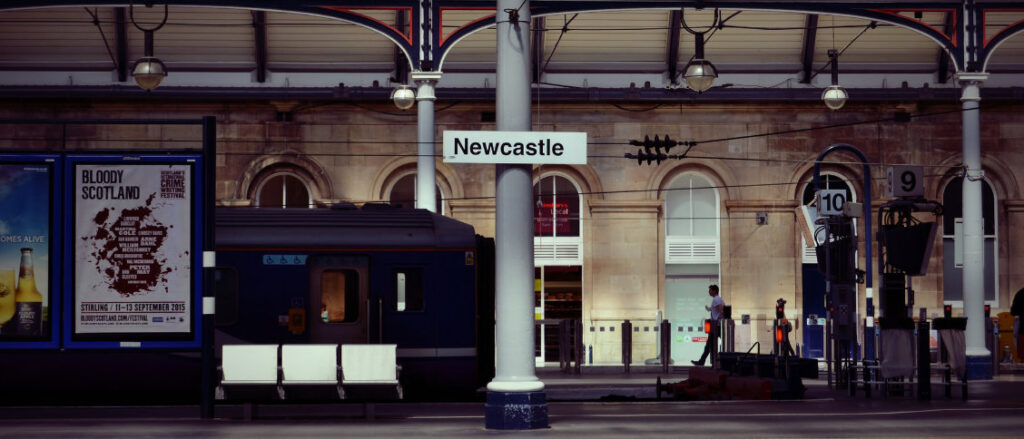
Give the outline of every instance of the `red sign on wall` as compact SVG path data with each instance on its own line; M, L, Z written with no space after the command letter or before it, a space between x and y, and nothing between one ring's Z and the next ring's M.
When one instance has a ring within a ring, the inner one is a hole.
M569 207L568 203L559 203L545 202L537 205L535 209L535 235L551 235L553 230L558 234L565 234L569 233Z

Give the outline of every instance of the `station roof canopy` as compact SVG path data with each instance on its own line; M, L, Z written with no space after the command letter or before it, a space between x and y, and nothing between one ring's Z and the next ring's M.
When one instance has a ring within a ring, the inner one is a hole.
M496 84L495 21L510 18L491 1L441 0L322 1L318 2L237 0L130 3L113 1L7 0L0 5L0 98L62 96L125 97L145 94L132 82L131 67L145 53L145 29L152 29L153 55L163 61L170 74L151 96L210 98L384 99L395 85L410 82L410 71L441 71L438 98L494 99L485 92ZM568 99L657 100L697 94L685 88L682 73L695 53L697 35L703 35L705 56L720 72L714 88L700 98L763 99L816 99L830 82L829 49L838 52L839 83L877 97L906 95L909 100L957 95L956 73L989 73L983 88L1008 90L1019 100L1024 71L1024 2L1007 1L941 2L897 1L840 2L836 1L665 1L531 0L532 81L547 95Z

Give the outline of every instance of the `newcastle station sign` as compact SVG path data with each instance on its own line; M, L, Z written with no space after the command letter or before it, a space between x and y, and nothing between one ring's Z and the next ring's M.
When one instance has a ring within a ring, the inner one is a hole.
M445 131L443 135L443 157L445 162L451 163L542 164L586 164L587 159L586 149L587 145L586 132L530 132L508 131Z

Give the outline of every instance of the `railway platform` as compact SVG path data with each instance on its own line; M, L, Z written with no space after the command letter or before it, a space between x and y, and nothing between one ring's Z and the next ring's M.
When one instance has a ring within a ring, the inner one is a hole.
M706 401L686 402L655 399L655 382L659 376L666 382L685 379L689 368L674 368L667 376L660 368L634 367L628 375L620 368L600 366L586 369L579 375L564 374L556 368L537 368L538 377L546 383L551 428L525 431L496 431L484 429L484 406L482 402L438 403L383 403L376 406L374 419L365 418L360 404L271 404L260 409L260 418L244 422L241 405L217 404L215 420L200 420L198 406L40 407L4 406L0 412L0 438L133 437L247 438L394 437L558 437L585 436L589 439L629 437L706 437L725 438L771 437L905 437L1024 437L1024 374L1003 374L992 380L973 382L969 401L939 397L923 402L912 396L867 398L829 389L825 380L805 380L808 390L804 399L781 401Z

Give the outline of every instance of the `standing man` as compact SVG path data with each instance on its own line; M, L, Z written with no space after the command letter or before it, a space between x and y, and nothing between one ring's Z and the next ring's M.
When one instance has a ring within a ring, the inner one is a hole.
M1020 288L1015 295L1012 301L1010 314L1015 317L1016 323L1014 327L1016 345L1018 354L1018 358L1024 358L1024 288Z
M707 357L710 354L713 344L717 342L721 320L723 320L725 303L719 294L719 287L714 284L709 286L708 294L712 297L712 302L710 306L705 306L706 310L710 311L711 331L709 335L702 355L699 360L691 361L694 366L703 366Z

